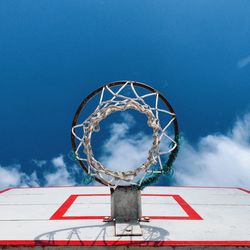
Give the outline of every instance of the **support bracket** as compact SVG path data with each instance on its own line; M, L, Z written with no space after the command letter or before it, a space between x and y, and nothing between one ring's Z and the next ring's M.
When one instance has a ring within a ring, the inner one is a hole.
M111 216L110 220L114 221L115 231L115 236L142 236L142 230L140 225L140 221L142 216L141 207L141 190L136 186L117 186L115 189L111 188ZM105 219L108 220L108 218Z

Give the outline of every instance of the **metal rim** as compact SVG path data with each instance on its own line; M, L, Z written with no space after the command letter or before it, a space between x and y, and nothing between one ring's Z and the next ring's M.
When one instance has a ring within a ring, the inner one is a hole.
M80 114L89 101L91 99L102 91L103 87L107 86L110 87L119 86L124 84L128 81L122 80L124 81L119 81L111 82L107 84L105 84L95 90L86 97L81 103L77 109L72 122L72 126L70 127L74 127L77 123ZM168 101L160 92L148 85L140 82L133 81L129 81L129 82L128 85L131 85L132 82L134 86L135 86L143 88L152 92L157 92L159 93L159 97L167 107L170 112L175 114L175 113L172 107ZM179 135L179 129L177 119L174 119L173 124L175 136L175 139L178 139ZM74 153L76 150L76 144L74 135L73 135L71 131L71 142ZM79 163L83 170L87 173L88 173L88 169L86 165L80 160L78 160ZM101 179L95 177L95 180L100 183L104 185L108 186L108 184L105 180ZM177 147L173 150L172 154L178 152L178 144Z

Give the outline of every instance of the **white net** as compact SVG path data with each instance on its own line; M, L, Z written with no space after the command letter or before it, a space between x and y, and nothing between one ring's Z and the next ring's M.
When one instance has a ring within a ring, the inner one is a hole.
M103 87L100 94L99 103L95 110L81 123L77 124L72 127L72 133L77 142L75 151L75 155L78 160L84 162L87 167L88 173L90 175L110 186L115 187L121 183L125 183L128 185L141 185L145 177L148 173L159 174L163 171L162 157L170 153L175 150L177 146L177 142L173 136L169 135L167 131L176 118L174 113L159 107L159 93L156 91L140 95L139 95L133 82L127 81L115 91L107 85ZM124 171L114 171L105 166L95 158L91 144L91 139L93 132L98 132L100 128L100 122L114 112L127 110L128 109L133 109L146 115L147 119L147 124L153 131L152 135L153 141L144 162L134 170ZM169 121L162 127L159 117L160 112L171 117ZM169 147L163 152L160 147L163 138L168 139L170 147ZM154 98L154 105L152 106L148 105L146 101L148 97ZM108 92L112 96L109 100L104 100L105 92ZM124 94L127 87L133 94L133 96ZM157 163L159 164L159 168L157 170L150 168ZM82 133L76 133L80 129ZM136 177L140 176L139 181Z

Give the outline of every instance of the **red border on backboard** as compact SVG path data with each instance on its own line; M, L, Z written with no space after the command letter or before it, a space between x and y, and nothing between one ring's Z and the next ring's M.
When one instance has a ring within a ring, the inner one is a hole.
M250 190L247 190L243 188L237 188L237 189L247 193L250 194Z
M13 188L7 188L3 190L0 190L0 194L8 191L12 189Z
M171 241L173 240L165 241L154 241L132 240L97 240L93 241L87 240L82 241L78 240L20 240L0 240L0 246L58 246L93 246L91 247L98 246L142 246L140 247L147 246L151 247L170 246L250 246L250 240L242 241Z
M108 216L109 215L97 216L65 216L66 212L67 212L78 197L90 197L106 196L110 196L110 194L74 194L69 196L69 197L59 208L51 217L50 220L81 220L102 219L106 216ZM166 220L203 220L201 216L179 195L173 194L142 194L142 196L161 197L172 197L185 212L188 215L184 216L149 216L151 219ZM148 216L149 215L142 215L144 216Z

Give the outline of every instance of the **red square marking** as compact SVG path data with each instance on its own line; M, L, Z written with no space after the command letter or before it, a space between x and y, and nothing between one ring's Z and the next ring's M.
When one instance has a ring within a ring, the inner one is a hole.
M74 194L69 196L69 197L59 208L51 217L50 220L81 220L102 219L106 216L110 216L109 215L97 216L67 216L65 215L75 201L78 197L84 197L96 196L94 197L103 196L110 196L110 194ZM180 195L172 194L142 194L142 196L161 197L172 197L177 203L184 211L187 214L184 216L150 216L149 215L150 219L169 220L202 220L202 217L184 200ZM142 216L146 216L148 215L144 215Z

